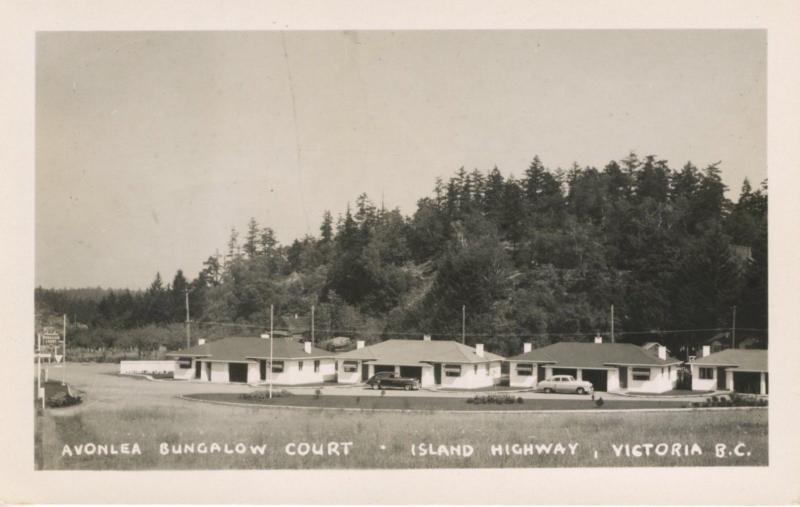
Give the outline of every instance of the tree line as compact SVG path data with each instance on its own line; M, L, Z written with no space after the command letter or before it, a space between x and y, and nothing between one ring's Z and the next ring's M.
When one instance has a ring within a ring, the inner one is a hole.
M700 169L689 163L676 169L654 156L639 157L632 153L601 168L575 165L567 170L549 170L536 156L520 177L505 175L497 168L486 171L460 169L446 181L438 178L430 194L418 200L414 213L405 217L398 208L386 209L362 193L336 217L325 211L317 236L308 235L281 246L271 228L251 219L242 234L233 228L224 254L209 255L196 277L189 281L180 270L166 285L159 274L146 291L112 291L92 300L74 298L58 301L57 291L37 289L37 303L45 302L59 312L82 301L81 315L92 327L121 330L183 322L185 290L189 290L190 312L195 325L214 322L266 325L268 304L273 304L277 315L307 315L314 304L318 339L341 335L375 340L433 334L435 338L461 337L462 308L466 308L466 341L486 343L490 350L511 354L520 351L522 341L547 342L569 339L590 339L594 333L609 334L611 304L615 307L614 329L626 341L657 340L674 347L709 338L713 329L730 327L732 308L737 307L737 335L753 334L766 339L767 317L767 183L755 188L745 179L736 202L727 199L718 163Z

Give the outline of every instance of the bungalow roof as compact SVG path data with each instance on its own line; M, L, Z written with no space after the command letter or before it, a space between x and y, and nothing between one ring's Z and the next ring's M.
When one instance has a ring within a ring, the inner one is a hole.
M735 367L743 371L768 371L768 350L746 349L726 349L719 352L713 353L704 357L698 358L691 363L703 366L726 366Z
M202 357L212 359L216 361L241 361L254 358L261 359L269 358L270 339L255 337L227 337L222 339L168 353L167 355L173 357ZM272 359L295 359L333 357L333 353L311 346L311 353L306 353L303 342L287 338L275 338L272 348Z
M479 363L503 360L503 357L485 350L483 356L479 356L474 348L451 340L415 340L391 339L385 341L337 355L342 359L356 359L373 361L380 363L406 365L418 365L422 363Z
M634 344L618 343L558 342L508 359L512 361L523 361L583 368L604 368L610 366L621 365L662 366L681 363L678 359L668 356L666 360L662 360L653 352L646 350Z

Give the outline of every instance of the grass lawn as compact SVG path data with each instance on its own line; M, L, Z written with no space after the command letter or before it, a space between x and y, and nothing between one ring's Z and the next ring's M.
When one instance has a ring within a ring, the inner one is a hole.
M320 410L265 409L191 402L173 398L153 407L122 399L119 404L101 403L79 407L71 412L46 411L36 419L37 469L125 470L130 469L239 469L400 468L634 466L748 466L768 464L767 410L618 413L518 413L514 414L426 412L421 413L355 412ZM574 452L525 455L492 452L492 445L537 444L555 449L554 444L575 445ZM616 455L613 446L648 444L678 445L680 455L652 456ZM136 444L142 454L124 455L77 454L78 446L89 444ZM468 444L474 449L470 456L418 455L422 444L453 446ZM246 447L264 445L265 453L198 452L201 445L208 450L213 444ZM322 444L323 455L292 455L293 444L304 443ZM730 449L742 442L742 456L715 456L715 445L724 444ZM328 443L351 443L348 455L332 455ZM681 449L696 445L702 454L688 455ZM460 399L459 407L470 406ZM388 403L378 398L369 402ZM187 444L196 448L189 453ZM66 445L72 454L63 452Z
M577 396L573 399L526 399L523 403L503 404L481 404L467 403L467 398L380 396L322 396L318 398L308 395L297 395L277 398L252 400L243 399L237 393L210 393L188 395L187 398L240 403L256 405L278 405L298 407L337 408L425 410L516 411L555 410L591 410L597 408L589 396ZM676 401L628 400L612 400L604 402L603 409L666 408L685 408L689 403Z

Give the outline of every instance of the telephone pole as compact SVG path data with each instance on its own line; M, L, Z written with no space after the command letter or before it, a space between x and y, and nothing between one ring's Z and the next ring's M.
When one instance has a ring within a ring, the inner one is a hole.
M735 340L736 324L736 305L734 305L732 309L732 331L731 335L732 341L731 347L735 349L736 347L736 343L735 345L736 339Z
M185 323L186 327L186 332L187 348L191 347L191 340L190 321L189 298L189 292L188 288L184 288L185 298L185 303L186 319Z
M313 346L315 342L315 307L313 304L311 307L311 342Z
M612 304L610 308L611 320L610 324L611 332L611 343L615 343L614 322L614 305Z
M65 380L66 374L66 344L67 322L67 317L66 312L63 316L62 332L63 342L63 355L62 362L63 360L62 369L62 386L67 384ZM57 352L57 345L55 349Z
M466 316L465 309L465 305L462 305L462 344L465 344L465 320Z
M268 369L269 396L270 400L272 397L272 386L273 354L273 313L274 309L272 303L270 306L270 322L269 345L269 371Z

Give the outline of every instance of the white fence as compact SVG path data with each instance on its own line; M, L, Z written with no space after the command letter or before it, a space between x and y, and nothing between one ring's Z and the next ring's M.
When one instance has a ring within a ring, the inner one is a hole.
M142 360L140 361L133 360L129 361L120 361L120 374L142 374L165 373L174 373L176 365L176 360Z

